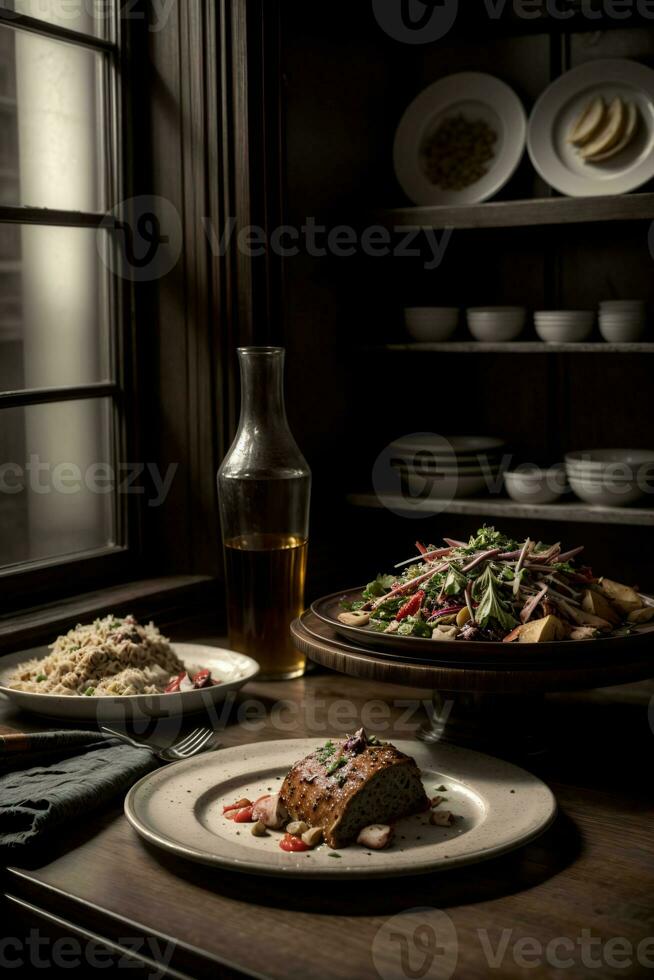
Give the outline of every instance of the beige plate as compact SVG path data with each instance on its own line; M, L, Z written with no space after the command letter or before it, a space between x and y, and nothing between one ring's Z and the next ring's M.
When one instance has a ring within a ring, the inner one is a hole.
M296 739L258 743L219 751L160 769L143 778L130 791L125 802L125 815L137 832L147 841L167 851L196 862L247 873L308 878L345 878L403 876L437 871L489 859L526 844L549 827L556 814L556 801L547 786L533 775L505 761L451 745L428 746L422 743L397 741L397 747L417 759L428 796L443 795L448 801L440 805L459 817L450 829L432 826L424 814L397 822L395 843L387 850L374 852L356 845L334 852L325 845L309 852L285 853L278 847L283 833L272 831L264 839L252 836L249 823L238 825L222 817L223 806L244 797L252 800L279 789L286 772L297 761L323 744L319 739ZM440 785L445 785L448 792L436 793Z
M258 673L259 667L256 661L242 654L228 650L199 644L171 644L172 648L187 667L210 669L214 678L222 680L220 685L175 694L141 695L118 697L89 697L74 695L65 696L18 691L7 686L7 679L17 665L33 658L42 659L49 653L47 647L24 651L3 658L0 673L0 691L24 710L47 717L75 721L95 721L99 724L119 720L126 722L154 718L176 717L209 709L211 705L223 701L231 691L237 690Z

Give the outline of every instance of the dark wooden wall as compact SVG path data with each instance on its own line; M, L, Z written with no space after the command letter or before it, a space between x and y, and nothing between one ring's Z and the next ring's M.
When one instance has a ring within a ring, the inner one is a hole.
M424 355L363 351L364 346L403 339L402 308L406 305L526 304L530 309L557 306L592 308L602 299L618 296L654 299L647 221L454 232L440 269L426 273L420 261L298 256L284 261L283 341L288 349L288 402L293 429L315 472L310 589L315 592L348 584L403 555L418 533L431 540L446 532L457 536L473 530L483 520L444 515L422 523L343 507L347 491L369 488L372 460L391 437L407 432L482 433L505 436L518 461L557 461L566 450L604 446L651 446L653 382L649 357L632 355ZM403 109L422 88L439 77L461 70L485 70L506 80L522 98L527 111L555 73L591 58L614 56L654 60L654 36L646 29L609 30L604 33L491 35L459 25L457 33L433 46L411 48L390 41L374 22L369 5L333 4L329 9L290 0L282 5L280 61L283 77L285 207L288 223L300 227L309 215L322 224L366 225L378 208L407 204L392 172L392 142ZM652 539L651 529L513 521L506 524L508 532L586 543L595 564L654 585L643 543ZM500 198L521 198L551 194L526 157Z

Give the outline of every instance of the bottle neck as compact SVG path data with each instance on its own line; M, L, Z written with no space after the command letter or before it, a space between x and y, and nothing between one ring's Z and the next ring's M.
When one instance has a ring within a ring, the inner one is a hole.
M241 409L240 428L254 424L259 429L264 426L287 426L283 387L284 373L284 351L280 348L245 348L239 350L241 385Z

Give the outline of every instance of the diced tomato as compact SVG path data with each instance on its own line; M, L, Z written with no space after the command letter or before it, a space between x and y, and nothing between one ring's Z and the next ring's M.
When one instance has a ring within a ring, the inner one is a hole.
M172 678L166 687L163 693L176 693L180 691L180 686L183 679L187 676L186 671L182 671L178 676Z
M286 833L280 841L279 845L282 850L289 852L300 852L310 850L309 846L299 837Z
M239 810L248 807L253 806L250 800L246 798L243 798L233 804L229 805L223 807L223 812L224 814L230 811Z
M229 820L234 821L235 821L237 814L241 811L235 810L231 810L223 813L224 817Z
M236 823L256 822L253 816L253 806L249 806L237 811L234 819Z
M418 590L399 610L396 616L396 620L400 621L418 612L421 607L425 597L425 592L422 590Z
M199 671L192 677L193 687L197 689L212 686L213 682L211 678L211 672L207 668Z

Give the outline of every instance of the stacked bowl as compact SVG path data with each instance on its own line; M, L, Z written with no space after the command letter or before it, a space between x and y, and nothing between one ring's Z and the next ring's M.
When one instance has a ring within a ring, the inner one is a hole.
M467 309L467 321L470 332L475 339L482 342L506 342L516 339L521 333L526 323L527 311L525 307L496 306L494 307L476 307Z
M571 488L579 498L590 504L600 506L624 506L635 503L646 495L654 493L654 450L614 449L587 450L570 453L565 456L566 470Z
M419 498L441 500L449 500L474 496L481 493L498 493L502 485L502 463L501 456L505 443L497 438L464 436L445 437L418 434L396 440L391 444L392 466L400 471L402 492L413 499Z
M646 319L645 302L638 300L618 300L600 302L599 322L600 332L604 340L611 343L621 343L636 342L641 339L645 331Z
M457 328L459 318L459 309L448 307L412 307L405 309L404 313L406 330L414 340L425 343L448 341Z
M556 311L537 311L534 315L534 321L536 332L541 340L547 343L576 343L584 341L591 335L595 320L595 313L591 311L569 310L560 310Z

